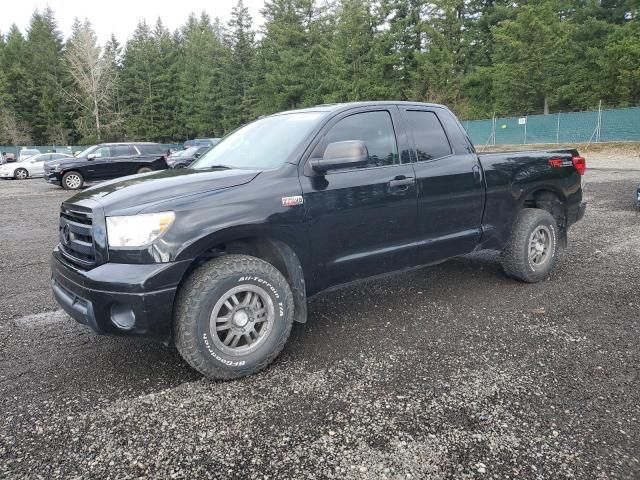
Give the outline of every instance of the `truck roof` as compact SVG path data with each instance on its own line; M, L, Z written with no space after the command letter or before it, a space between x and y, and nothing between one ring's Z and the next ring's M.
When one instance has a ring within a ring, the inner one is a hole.
M358 102L351 102L327 104L322 104L311 107L280 112L273 114L273 116L282 115L293 113L306 112L334 112L348 110L357 107L396 105L419 106L437 108L448 108L444 105L420 102L416 101L360 101Z

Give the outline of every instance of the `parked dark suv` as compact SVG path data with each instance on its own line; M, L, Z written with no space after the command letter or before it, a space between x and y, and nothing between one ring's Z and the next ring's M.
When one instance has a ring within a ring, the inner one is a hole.
M110 143L96 145L86 149L75 157L48 162L45 166L45 178L47 182L59 185L66 189L76 190L80 188L86 183L97 182L134 174L162 170L167 168L166 158L168 154L168 150L160 144L154 143Z

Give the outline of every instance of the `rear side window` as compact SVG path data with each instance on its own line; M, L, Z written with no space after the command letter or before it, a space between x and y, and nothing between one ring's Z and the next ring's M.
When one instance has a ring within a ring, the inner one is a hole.
M425 161L439 158L452 154L451 148L444 130L435 113L424 111L407 111L409 129L412 134L414 140L417 153L418 161Z
M140 144L141 145L136 145L137 149L144 155L156 155L161 156L167 153L167 149L161 145L154 144L150 145Z
M372 167L398 164L398 151L391 117L388 111L374 111L354 114L339 121L326 134L322 143L324 149L329 143L353 140L359 140L364 142L368 151L369 162L365 167ZM323 155L319 152L314 152L314 157Z
M112 156L117 157L124 157L131 156L132 154L132 148L128 145L117 145L112 147Z

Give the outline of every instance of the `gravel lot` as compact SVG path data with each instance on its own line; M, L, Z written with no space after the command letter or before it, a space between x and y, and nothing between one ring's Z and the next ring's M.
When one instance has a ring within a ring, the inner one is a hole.
M218 383L203 380L184 363L173 349L145 341L94 336L60 312L49 291L48 255L55 243L59 203L69 195L39 180L0 182L0 285L3 297L0 323L0 478L457 478L640 478L640 214L633 209L633 191L640 181L639 151L601 150L585 154L591 168L586 177L587 215L570 233L570 245L555 273L545 282L530 286L506 279L492 253L486 253L324 294L311 300L309 324L296 326L281 357L263 373L236 382Z

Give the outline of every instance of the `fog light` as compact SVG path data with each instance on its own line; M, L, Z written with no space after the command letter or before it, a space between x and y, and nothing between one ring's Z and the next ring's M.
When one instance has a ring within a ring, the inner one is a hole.
M133 328L135 324L135 315L133 311L128 307L124 305L115 303L111 307L111 320L114 325L119 328L123 330L129 330Z

